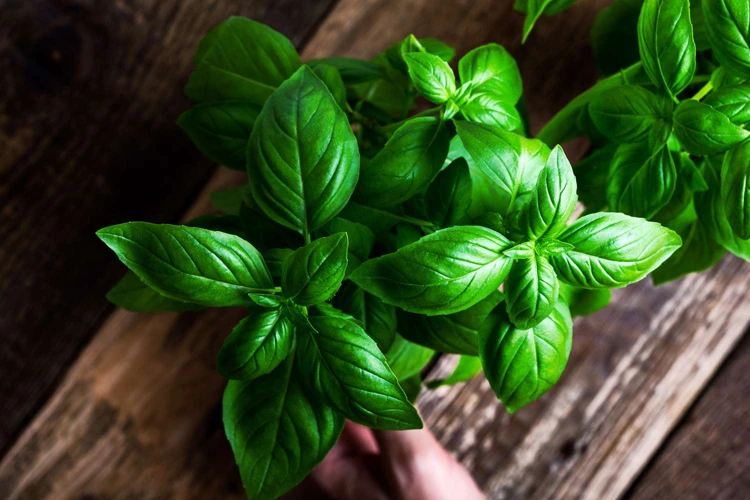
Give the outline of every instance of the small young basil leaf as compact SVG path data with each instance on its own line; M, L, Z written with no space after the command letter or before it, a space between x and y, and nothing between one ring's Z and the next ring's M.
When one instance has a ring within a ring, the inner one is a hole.
M246 193L249 189L246 185L241 187L233 188L217 191L210 193L211 204L217 209L227 214L234 215L239 215L245 199Z
M572 317L590 315L606 307L609 303L611 299L611 291L608 289L587 289L575 287L564 283L560 283L560 295L568 305ZM658 270L652 274L652 278Z
M515 260L520 260L533 258L535 254L535 241L527 241L523 243L518 244L503 252L503 254Z
M472 182L468 165L465 159L459 158L452 162L448 167L441 171L428 188L425 200L427 217L436 225L441 228L467 223L471 202Z
M609 209L637 217L649 219L668 203L674 194L677 183L677 171L671 153L667 147L663 147L652 155L644 143L624 144L617 149L612 166L606 191Z
M411 405L375 342L354 322L334 317L319 316L309 318L315 330L303 329L298 330L298 344L296 360L305 381L316 394L348 419L375 429L398 430L421 428L422 422L415 408Z
M294 251L288 248L273 248L263 252L263 256L266 263L271 274L274 278L280 278L282 275L284 266L288 259L293 255Z
M347 119L321 80L308 67L302 67L277 90L264 106L251 135L248 151L248 171L253 197L265 214L277 223L307 235L336 216L346 204L351 196L359 174L359 154L356 140Z
M319 64L312 68L316 75L325 85L342 111L345 111L347 107L346 95L346 88L338 71L335 67L323 64Z
M573 249L572 245L565 243L553 238L544 238L536 242L534 249L537 254L543 257L565 253Z
M287 302L286 298L282 296L271 294L252 293L248 294L250 298L257 306L265 308L277 308L283 305Z
M479 330L489 314L503 298L503 294L496 290L488 296L469 308L449 315L433 316L420 315L399 311L398 319L399 329L403 337L412 342L445 353L450 353L472 355L477 355Z
M308 394L299 383L300 374L293 370L292 355L271 373L250 381L230 381L225 389L222 406L225 431L235 457L248 499L263 499L276 498L292 488L308 475L323 459L337 441L344 425L344 418L325 404L315 395Z
M464 104L459 105L459 109L463 117L470 122L485 124L495 126L513 132L523 132L524 128L524 123L515 105L498 98L492 94L482 92L480 93L472 93L470 100Z
M178 300L214 307L248 305L250 301L247 294L258 289L268 289L274 287L272 279L260 253L249 243L236 236L193 227L131 222L108 227L98 231L97 236L116 253L122 262L127 266L142 280L162 295Z
M443 42L434 38L428 37L418 39L426 52L438 56L446 62L450 62L455 56L455 49L454 49Z
M425 53L426 50L419 40L412 34L411 34L403 40L395 43L388 47L383 53L387 61L392 67L401 72L406 73L408 69L404 56L409 53Z
M303 306L309 306L323 302L331 298L339 289L344 278L347 265L348 238L346 233L338 233L331 236L318 239L295 251L287 260L284 266L281 283L284 295L290 298L297 304Z
M563 151L562 147L558 145L552 150L533 190L528 200L521 206L518 218L520 229L528 239L535 240L545 237L554 237L565 227L575 208L577 201L577 189L576 180L572 168Z
M558 281L554 270L546 258L534 254L532 258L514 261L504 285L507 311L511 321L517 328L528 329L537 325L550 314L557 300L559 289Z
M410 77L415 87L420 94L428 100L437 104L441 104L448 100L456 90L455 77L452 70L448 64L439 57L425 52L413 52L404 54L404 59L407 64Z
M337 69L344 84L351 85L367 82L375 80L388 79L388 74L382 66L372 62L358 59L350 58L331 57L314 60L306 63L315 70L320 66L329 66Z
M592 48L597 69L605 75L610 75L639 61L640 57L638 46L638 32L637 27L638 19L644 0L615 0L612 4L604 8L598 13L592 25L590 35Z
M391 346L396 335L397 323L396 307L385 303L377 297L364 291L353 283L347 281L337 298L337 305L344 312L350 315L361 323L364 330L377 344L380 350L385 353Z
M422 388L422 380L420 375L415 375L407 379L399 380L399 384L406 395L410 403L414 404L417 400L421 392Z
M162 295L142 281L134 272L128 271L122 279L107 293L106 298L115 305L129 311L146 313L163 312L174 312L193 311L203 309L203 306L173 299Z
M471 380L482 371L481 361L478 356L473 356L463 355L459 357L458 363L455 368L448 377L441 379L435 379L427 381L425 385L430 389L435 389L439 387L453 385Z
M472 182L475 189L472 197L482 194L485 211L499 213L505 217L513 207L517 199L534 188L549 155L549 149L540 141L523 138L516 134L488 125L459 121L455 122L458 135L466 151L471 157L476 168L472 170ZM486 193L477 193L480 189Z
M724 248L716 242L710 234L708 229L697 217L694 207L691 205L674 221L668 225L682 238L683 244L678 250L657 269L652 274L653 285L660 285L682 277L690 273L702 271L716 264L725 253Z
M414 343L410 342L400 335L397 334L390 348L385 354L386 359L391 369L399 381L404 380L419 374L427 365L435 354L433 350Z
M238 101L234 100L202 103L181 114L177 121L177 125L185 131L198 150L211 160L235 170L246 171L246 154L247 144L254 124L260 112L261 106L247 101Z
M689 153L697 155L710 155L720 153L728 150L735 144L750 136L750 132L732 123L725 115L706 104L689 99L681 102L677 107L674 114L674 132L681 144Z
M586 207L586 213L590 213L603 210L607 206L606 189L611 164L612 164L619 146L616 144L611 144L602 148L597 149L577 163L574 167L574 172L577 182L577 192L579 201Z
M385 302L411 312L433 315L448 314L460 311L472 306L497 289L507 276L512 260L501 254L513 244L502 235L491 230L476 226L458 226L437 231L395 252L366 262L351 275L350 279L365 290L379 297Z
M654 84L668 92L672 96L676 96L690 84L696 69L696 50L690 18L689 0L645 0L638 22L638 37L641 60L647 73Z
M589 106L590 115L598 130L607 137L615 142L628 143L635 142L644 138L658 123L670 118L672 113L672 106L671 101L658 97L646 89L633 85L625 85L605 90L598 94Z
M745 140L732 148L724 157L721 173L721 196L724 201L724 208L730 225L735 234L741 239L750 239L750 140Z
M549 390L559 379L567 363L572 345L572 320L565 301L558 300L549 316L533 328L525 330L515 327L502 306L496 308L480 333L479 354L486 377L491 387L507 410L512 413L536 400Z
M495 43L491 43L476 48L467 53L459 62L459 74L462 84L469 84L473 93L485 93L512 105L518 102L522 94L522 79L515 59L509 54L505 48Z
M395 205L408 199L427 186L440 170L448 152L450 138L444 123L438 119L429 117L413 118L397 129L393 136L388 140L384 148L370 161L363 164L355 196L357 200L373 207L386 207Z
M727 70L746 79L750 77L750 22L748 22L748 8L746 0L703 0L702 4L704 13L708 38L715 57Z
M704 103L710 106L724 115L735 125L742 126L750 124L750 84L741 84L722 87L708 94L703 100Z
M271 372L285 359L291 354L294 346L294 338L293 325L280 307L258 309L254 310L235 327L220 349L217 360L217 368L219 373L228 379L243 380L251 380Z
M582 217L565 230L558 238L562 242L572 244L575 248L564 254L552 255L549 259L560 280L574 286L585 288L617 288L638 281L655 269L680 247L681 239L675 232L656 223L618 213L597 213Z
M301 65L300 59L293 45L286 37L269 27L246 18L234 16L212 30L201 43L196 58L196 69L192 74L185 89L186 96L195 102L230 100L241 100L261 106L280 84L294 73Z

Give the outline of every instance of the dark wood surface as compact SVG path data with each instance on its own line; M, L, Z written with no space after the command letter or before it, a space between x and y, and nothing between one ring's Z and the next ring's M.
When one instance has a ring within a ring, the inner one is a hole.
M115 2L0 0L0 200L0 407L0 498L242 498L242 492L221 427L218 403L224 382L214 371L215 353L241 312L212 312L144 316L111 310L102 296L123 270L92 235L102 225L134 219L172 221L207 211L206 190L192 203L214 169L197 154L174 125L175 117L188 106L181 94L197 39L209 28L231 14L244 14L269 23L306 48L305 58L333 55L370 56L409 33L442 38L462 52L490 40L504 44L519 60L534 129L595 78L586 36L596 11L609 1L582 0L564 15L543 18L525 46L519 44L521 20L508 1L355 0L325 1L132 0ZM731 257L709 273L654 290L647 282L617 293L618 304L576 324L573 356L560 385L541 401L512 416L505 414L482 380L425 394L419 403L426 420L444 444L466 464L491 497L587 498L750 498L746 472L750 453L747 430L748 339L721 365L740 340L750 318L749 266ZM239 183L242 176L223 170L212 177L213 188ZM448 357L436 366L436 375L451 367ZM573 156L581 152L580 144L567 150Z

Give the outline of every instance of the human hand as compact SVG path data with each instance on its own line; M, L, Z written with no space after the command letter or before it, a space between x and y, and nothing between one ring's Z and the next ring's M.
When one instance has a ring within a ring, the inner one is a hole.
M439 443L428 429L404 431L374 431L366 427L347 421L339 441L323 461L300 486L285 498L329 498L337 500L383 500L387 499L418 500L464 499L469 500L485 498L466 469L455 460Z

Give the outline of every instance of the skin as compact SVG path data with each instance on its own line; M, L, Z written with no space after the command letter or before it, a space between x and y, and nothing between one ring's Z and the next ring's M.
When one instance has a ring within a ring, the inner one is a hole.
M454 459L439 443L428 429L404 431L374 431L366 427L347 421L338 443L305 482L284 498L291 500L299 498L325 498L339 500L384 500L389 499L412 500L436 500L461 498L465 500L484 499L484 495L479 489L467 470Z

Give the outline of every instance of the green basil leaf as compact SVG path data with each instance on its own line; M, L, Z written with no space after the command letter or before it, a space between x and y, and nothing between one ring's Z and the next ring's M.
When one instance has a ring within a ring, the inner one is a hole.
M419 374L427 365L435 354L433 350L414 343L410 342L400 335L397 334L390 348L385 354L386 359L391 369L399 381L408 379Z
M455 56L455 50L451 47L439 40L429 37L419 38L419 41L427 53L429 53L438 56L446 62L450 62Z
M419 40L412 34L409 34L404 40L395 43L388 47L384 52L385 57L392 67L399 71L406 73L408 70L407 64L404 55L410 53L424 53L426 50Z
M538 19L542 13L546 13L548 8L552 5L556 3L564 4L566 7L573 3L574 0L523 0L523 2L517 1L515 6L517 10L520 10L526 12L526 16L524 22L522 34L522 43L524 43L529 35ZM563 10L565 9L554 9L554 11Z
M533 189L549 155L549 150L541 141L527 139L492 126L461 121L456 121L456 128L461 141L476 168L471 169L473 163L469 163L474 188L473 197L477 195L477 189L482 189L487 193L482 196L485 202L485 211L507 215L519 198Z
M710 45L705 18L701 2L700 0L694 0L690 2L690 15L694 33L694 38L697 51L702 51L710 49Z
M440 170L447 155L450 139L444 123L438 119L429 117L412 118L401 126L387 142L384 148L369 162L363 163L355 197L374 207L387 207L403 202L427 186Z
M480 334L479 354L486 377L491 387L507 410L512 413L536 400L549 390L559 379L567 363L572 345L572 320L566 304L562 300L558 300L551 314L534 328L525 330L514 327L503 307L498 307Z
M368 259L371 251L375 242L375 234L366 226L357 222L353 222L341 217L337 217L324 226L318 231L322 235L330 235L338 233L346 233L348 237L348 263L346 273L347 276L363 262Z
M706 104L689 99L681 102L677 107L674 114L674 132L681 144L689 153L697 155L710 155L726 151L735 144L750 136L750 132L735 125L725 115Z
M370 229L374 234L379 235L385 233L402 220L402 216L389 210L367 206L353 202L350 202L345 206L340 215L346 219L362 225Z
M570 312L573 317L590 315L604 308L610 303L611 297L611 291L608 289L587 289L575 287L564 283L560 283L560 294L569 306ZM653 277L659 269L651 276Z
M528 241L516 245L509 249L504 251L503 254L515 260L528 259L534 257L535 253L535 241Z
M399 380L400 385L404 391L410 403L414 404L417 400L421 392L422 388L422 380L420 375L416 375L404 380Z
M337 304L342 311L350 315L361 323L365 331L377 344L380 350L385 353L391 346L396 336L397 322L396 310L394 306L385 303L377 297L364 291L353 283L347 282L337 297Z
M273 287L272 279L260 253L250 244L237 236L193 227L131 222L108 227L98 231L97 236L116 253L122 262L127 266L142 280L162 295L178 300L214 307L248 305L250 301L247 294L257 289L268 289Z
M522 205L518 217L520 228L526 237L532 240L536 240L545 237L554 237L565 227L575 208L577 201L577 189L576 180L572 168L563 151L562 147L558 145L552 151L527 202Z
M229 100L242 100L262 106L266 100L282 82L291 76L301 65L299 57L292 43L285 37L269 27L246 18L234 16L213 29L205 38L206 42L202 42L196 55L196 69L192 74L185 89L186 96L195 102Z
M421 428L422 422L416 410L408 401L396 378L376 344L356 323L340 318L319 316L310 318L314 331L307 329L298 330L298 354L296 358L305 380L317 395L350 420L375 429L398 430Z
M288 248L273 248L263 252L263 256L266 263L272 276L279 279L283 273L283 269L288 259L293 255L294 251Z
M197 105L180 115L176 124L185 131L198 150L211 160L236 170L244 171L246 167L246 155L247 143L261 107L251 102L234 100L203 103Z
M273 294L274 293L250 293L249 296L250 298L257 306L265 308L271 308L273 309L278 308L288 303L287 299L285 297Z
M315 69L319 66L323 65L332 67L337 69L344 84L350 85L373 81L374 80L387 79L388 75L383 67L373 62L351 58L346 58L333 57L314 60L307 63L311 68Z
M508 131L524 132L524 122L515 106L496 97L495 95L487 93L473 93L470 100L466 103L459 106L460 111L463 117L470 122L479 123L495 126Z
M359 154L356 140L347 119L321 80L308 67L303 67L279 87L263 108L249 141L248 170L253 197L265 214L279 224L307 235L335 217L347 203L353 192L359 174Z
M721 196L724 201L724 207L730 225L735 234L742 239L750 239L750 140L745 140L732 148L725 156L722 164L721 177Z
M342 111L346 111L347 107L347 97L346 88L338 71L335 67L323 64L318 64L313 69L314 72L325 85Z
M482 367L481 362L478 356L471 356L463 355L459 357L458 364L448 377L441 379L434 379L426 382L426 386L430 389L435 389L442 386L454 385L460 383L468 381L477 375L482 371Z
M537 325L550 314L556 303L559 291L559 284L554 270L545 257L535 256L529 259L517 260L513 264L504 285L507 311L511 321L517 328L528 329Z
M300 385L290 357L271 373L251 381L230 381L224 393L223 402L223 418L226 435L233 451L248 498L253 499L269 499L278 497L296 485L318 465L338 440L344 425L344 418L332 409L322 403L318 397L311 397Z
M646 137L653 128L662 123L672 115L672 105L670 101L658 97L646 89L633 85L625 85L604 90L589 104L589 109L592 120L600 132L613 141L630 144Z
M346 233L338 233L331 236L318 239L294 252L286 261L282 275L282 288L284 295L294 300L297 305L308 306L324 302L332 297L340 287L345 275L347 264L348 238Z
M430 185L425 196L427 217L438 227L442 228L464 223L468 220L471 203L472 182L468 165L465 159L459 158L442 171Z
M615 0L612 4L600 11L597 15L591 28L590 37L597 69L605 75L610 75L639 61L640 57L638 46L638 32L637 27L638 19L644 0Z
M704 98L703 102L726 116L734 124L740 126L750 124L750 84L741 84L735 85L725 86L710 93Z
M218 372L223 376L229 379L244 380L251 380L271 372L285 359L291 354L294 344L293 326L281 308L266 308L254 310L235 327L224 343L218 354L217 365Z
M489 314L503 298L503 294L496 290L476 304L469 308L449 315L429 316L419 315L400 311L398 316L399 328L402 336L412 342L440 352L471 355L477 355L479 330Z
M227 214L234 215L239 215L246 195L246 191L249 189L246 185L241 187L233 188L217 191L210 193L211 204L219 210Z
M440 230L400 249L396 252L365 262L349 278L365 290L379 297L385 302L411 312L434 315L455 313L472 306L497 289L507 276L512 260L502 255L503 251L511 247L512 243L500 234L488 229L476 226L459 226Z
M696 192L708 190L708 185L700 170L687 153L681 153L679 163L680 167L679 174L684 180L689 190Z
M295 248L303 245L303 239L300 234L287 228L275 223L263 214L259 207L255 206L254 199L252 202L253 206L248 205L246 199L246 203L240 207L240 221L243 231L245 239L250 242L261 251L264 252L272 248L282 247Z
M580 161L574 167L574 172L577 182L577 192L579 201L585 206L587 213L601 211L607 206L606 189L611 164L613 163L618 146L617 144L610 144L610 145L597 149Z
M573 246L569 244L561 242L553 238L545 238L536 242L534 249L537 254L543 257L564 253L573 249Z
M598 213L582 217L565 230L558 238L562 242L572 244L574 249L564 254L552 255L549 259L560 280L574 286L585 288L617 288L638 281L655 269L680 247L681 239L675 232L656 223L617 213Z
M458 68L460 79L463 84L469 83L473 93L485 93L512 105L518 102L522 94L522 78L515 59L509 54L505 48L495 43L491 43L473 49L460 59Z
M652 155L643 143L638 144L623 144L618 148L612 165L606 192L610 210L617 211L636 217L651 218L671 200L677 184L677 170L670 151L667 147L663 147Z
M719 62L731 72L745 78L750 78L750 11L745 0L703 0L702 4L704 13L709 42L713 50L713 54Z
M455 77L452 70L448 64L439 57L425 52L412 52L404 55L404 59L407 64L410 77L415 87L420 94L428 100L437 104L441 104L448 100L456 90Z
M134 272L128 271L122 279L107 293L106 298L113 304L129 311L146 313L161 312L174 312L193 311L203 309L203 306L173 299L162 295L142 281Z
M662 88L672 96L676 96L690 84L696 69L696 48L693 36L693 29L690 19L689 0L645 0L638 22L638 36L641 59L647 74L655 85Z
M505 235L508 231L507 224L503 216L497 213L492 213L490 212L473 219L472 225L484 227Z

